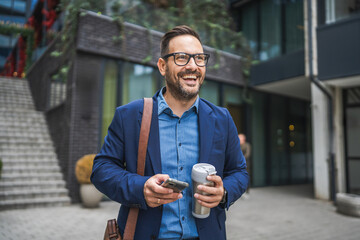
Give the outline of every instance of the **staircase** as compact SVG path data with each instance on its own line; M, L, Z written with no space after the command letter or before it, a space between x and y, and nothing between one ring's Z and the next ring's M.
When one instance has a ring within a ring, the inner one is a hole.
M8 78L0 77L0 157L3 163L3 167L0 179L0 210L35 207L52 206L60 206L70 204L70 200L54 149L43 113L35 110L32 98L27 81L22 79Z

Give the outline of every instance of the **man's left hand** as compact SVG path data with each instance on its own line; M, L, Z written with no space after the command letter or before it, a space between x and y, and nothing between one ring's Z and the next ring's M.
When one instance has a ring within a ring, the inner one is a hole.
M208 196L195 193L194 196L201 205L206 207L211 208L218 206L218 205L222 199L224 194L224 191L223 182L220 176L214 175L209 175L207 178L208 181L211 181L215 183L213 187L202 185L198 185L198 190L202 191L209 194Z

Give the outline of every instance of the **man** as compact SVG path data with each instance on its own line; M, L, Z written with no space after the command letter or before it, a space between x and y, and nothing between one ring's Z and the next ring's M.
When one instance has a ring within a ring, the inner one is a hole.
M120 232L123 233L130 206L140 208L135 235L135 239L226 239L225 226L225 210L239 198L246 189L248 180L245 160L241 152L235 126L229 113L226 109L217 107L205 100L198 98L199 90L204 80L207 61L209 56L203 53L203 48L197 33L187 26L178 26L165 34L161 41L161 57L157 64L160 72L165 78L166 86L153 96L154 106L149 138L145 169L145 176L136 175L138 141L143 104L143 100L138 100L117 108L114 118L109 128L104 145L94 161L92 181L97 188L113 200L121 203L118 219ZM215 183L213 187L202 186L198 189L205 192L210 196L192 194L191 177L192 166L199 162L209 163L215 166L218 175L208 176L208 180ZM191 185L181 193L176 193L160 184L170 177L187 182ZM195 219L191 213L193 196L203 206L211 208L210 216L204 219Z
M251 144L246 141L246 135L242 133L241 132L238 136L240 141L241 150L245 158L247 167L247 171L249 175L249 182L248 187L246 191L248 194L250 190L250 185L252 181L251 180L251 165L252 167L251 160Z

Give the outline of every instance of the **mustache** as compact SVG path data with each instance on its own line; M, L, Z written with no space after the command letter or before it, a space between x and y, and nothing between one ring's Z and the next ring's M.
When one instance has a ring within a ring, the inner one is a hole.
M180 72L176 75L178 75L178 77L184 77L182 76L187 75L191 74L194 75L198 77L201 77L201 73L200 72L195 70L196 71L187 70L185 71Z

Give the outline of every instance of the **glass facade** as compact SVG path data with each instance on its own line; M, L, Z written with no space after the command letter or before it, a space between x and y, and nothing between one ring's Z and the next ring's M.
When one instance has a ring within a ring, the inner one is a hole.
M360 2L357 0L325 0L325 23L330 23L334 22L351 17L352 16L360 13Z
M158 83L159 75L160 75L158 70L151 67L138 64L134 64L127 62L123 62L121 69L124 74L122 76L122 105L141 98L146 97L152 97L158 89L159 84Z
M106 61L104 72L103 85L102 104L102 115L101 134L101 138L102 144L106 135L108 127L110 124L114 115L115 110L118 105L119 79L119 66L118 62L113 60Z
M303 6L303 1L301 0L282 1L278 0L254 0L244 4L237 8L232 10L238 22L238 27L247 39L250 47L253 53L253 58L264 61L298 50L304 49Z
M309 102L261 92L249 90L249 99L244 99L244 89L240 87L206 79L200 91L200 96L216 105L226 107L229 111L236 125L238 133L244 133L252 147L251 159L252 163L251 176L252 186L280 185L298 183L307 183L312 181L311 135L310 124L310 113ZM151 97L165 83L156 68L133 63L107 59L104 65L104 76L102 92L102 126L101 140L106 135L108 127L112 119L116 107L143 97Z
M251 91L251 104L247 106L250 110L251 125L247 128L252 132L249 136L253 149L252 154L252 182L253 186L279 185L289 184L306 183L312 182L313 178L311 148L310 109L309 107L310 103L305 101L259 92Z
M104 66L102 94L101 138L102 143L105 136L106 136L108 127L112 120L116 107L144 97L152 97L160 87L160 82L161 80L159 71L153 67L122 61L106 59L104 62Z
M237 128L238 133L246 133L246 129L245 106L243 102L242 95L242 88L239 87L226 84L223 84L223 89L222 94L223 102L222 106L226 107L229 111L234 121Z
M200 94L199 92L200 97L201 97L207 100L216 105L220 105L220 84L216 82L205 80L200 90Z
M259 60L267 60L281 55L281 37L282 33L281 24L281 5L271 0L261 0L260 3L260 20L259 24L260 32L260 39L257 41L260 43L259 56ZM243 21L246 22L246 19Z

